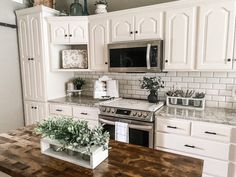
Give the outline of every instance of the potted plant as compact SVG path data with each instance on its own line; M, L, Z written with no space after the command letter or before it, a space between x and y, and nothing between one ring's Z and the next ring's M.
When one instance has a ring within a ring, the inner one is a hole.
M79 77L77 78L76 78L72 81L76 90L82 90L83 85L87 84L86 83L85 80Z
M177 105L178 99L178 98L182 93L182 91L174 88L174 86L172 89L167 92L166 91L166 95L170 97L171 98L167 98L170 99L170 104Z
M140 81L141 85L142 90L143 89L147 89L150 93L148 97L148 101L151 103L157 103L158 101L158 91L160 88L164 88L164 81L159 77L153 77L147 78L149 77L144 77L143 80Z
M202 103L202 99L206 98L205 97L205 93L201 92L200 94L200 92L196 92L194 98L193 96L194 100L194 106L196 107L200 107Z
M108 142L110 136L108 132L104 132L102 125L98 126L93 129L89 129L87 121L77 121L67 117L53 117L46 120L39 124L35 130L36 133L42 135L41 146L41 151L46 154L50 156L50 147L54 151L60 151L56 156L64 160L65 155L72 156L77 156L73 159L80 161L84 160L89 161L91 156L95 153L101 152L103 155L100 157L104 159L104 153L108 148ZM92 160L88 163L94 163ZM64 155L60 154L64 153ZM94 167L94 165L91 166Z
M107 13L107 6L108 4L106 0L98 0L97 2L96 0L95 6L96 4L96 8L95 13L98 14Z

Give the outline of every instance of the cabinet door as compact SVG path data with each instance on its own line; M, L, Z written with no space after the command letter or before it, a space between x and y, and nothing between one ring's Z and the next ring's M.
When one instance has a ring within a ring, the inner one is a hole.
M233 45L234 34L235 20L235 2L227 2L223 3L217 3L201 6L200 5L199 20L198 46L198 69L211 70L225 70L232 69Z
M46 103L33 102L25 101L24 107L25 113L25 123L26 125L37 124L35 123L40 122L45 119L46 119L47 114L46 113Z
M134 17L136 18L135 23L135 38L136 40L143 39L163 39L163 12L159 12L153 11L154 12L142 13L138 14Z
M84 44L88 42L88 22L86 21L81 21L79 22L70 22L69 25L69 32L70 44Z
M44 74L43 55L42 44L43 46L42 39L42 29L41 18L40 14L29 15L29 26L31 38L30 43L31 47L31 51L33 60L31 62L32 68L31 75L33 84L32 85L33 93L34 95L34 99L32 100L39 101L46 101L45 82Z
M108 69L108 58L107 53L108 55L108 50L107 46L109 39L109 31L108 20L104 19L105 20L94 20L90 22L90 46L91 67L92 70L101 71L107 71Z
M28 25L28 16L26 15L27 16L22 16L18 17L18 26L19 44L20 59L21 67L23 89L23 93L24 99L28 100L32 100L33 98L33 91L32 86L33 82L31 73L32 69L31 62L30 57L31 59L31 51L30 38Z
M112 42L125 41L134 40L134 34L135 36L134 29L134 16L132 15L125 15L127 16L116 17L111 19L111 22Z
M166 22L165 45L165 70L190 70L194 68L195 54L195 38L196 30L195 32L196 26L196 8L190 8L180 9L176 9L170 10L166 12Z
M51 42L55 44L69 44L69 24L62 21L56 21L58 22L53 21L55 22L51 22Z

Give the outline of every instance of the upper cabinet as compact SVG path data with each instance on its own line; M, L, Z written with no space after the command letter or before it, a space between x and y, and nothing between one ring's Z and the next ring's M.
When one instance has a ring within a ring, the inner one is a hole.
M88 18L86 17L50 17L48 19L50 26L50 37L51 43L56 44L87 44L88 42Z
M228 1L226 2L214 3L201 5L199 8L199 25L198 34L197 69L204 70L231 70L233 66L233 54L235 26L235 17L236 1Z
M163 37L162 32L163 34L163 14L162 12L154 11L151 11L147 12L140 12L136 14L138 15L130 14L124 15L116 17L111 17L111 42L115 42L126 41L144 39L155 39L161 38Z
M164 44L165 44L165 70L190 70L194 69L195 54L196 32L196 9L195 7L191 7L189 8L185 8L169 10L166 13L166 20Z
M107 45L109 41L109 21L106 19L91 19L89 24L90 40L89 44L91 63L91 70L100 71L108 71L108 49Z

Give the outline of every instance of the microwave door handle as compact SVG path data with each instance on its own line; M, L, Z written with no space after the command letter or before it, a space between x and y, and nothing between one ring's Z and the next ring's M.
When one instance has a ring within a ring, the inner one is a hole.
M102 119L99 119L100 122L106 124L111 125L115 125L115 122Z
M147 48L146 57L147 69L150 70L151 69L150 62L150 54L151 48L151 44L147 44Z

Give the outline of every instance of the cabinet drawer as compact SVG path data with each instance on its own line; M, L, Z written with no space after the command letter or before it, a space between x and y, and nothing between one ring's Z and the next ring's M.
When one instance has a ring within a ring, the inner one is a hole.
M230 163L229 166L229 173L228 177L236 177L236 163Z
M217 160L207 158L205 159L204 160L203 173L204 173L210 176L225 177L227 177L228 173L228 162Z
M68 116L72 116L72 107L70 106L60 105L54 104L50 104L49 106L49 110L50 114L63 115Z
M190 129L191 123L187 121L180 121L172 120L160 119L156 119L156 131L163 132L178 134L186 135L190 135Z
M98 108L88 107L79 106L77 107L73 107L73 117L76 117L80 119L80 118L94 120L98 120L99 109Z
M230 142L231 138L231 134L232 128L227 126L222 125L212 124L206 123L192 122L192 136L202 138L223 142Z
M156 139L155 137L156 142L156 146L170 149L184 152L203 156L207 157L211 157L217 159L224 160L228 160L229 158L229 145L224 143L208 141L209 140L203 140L195 138L184 136L176 135L161 133L156 133Z

